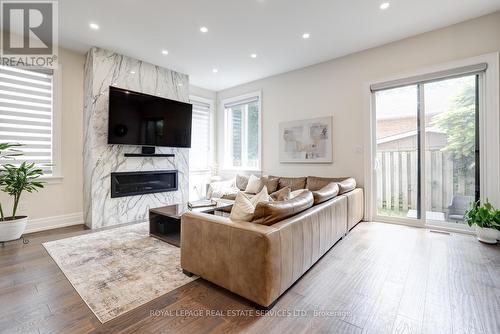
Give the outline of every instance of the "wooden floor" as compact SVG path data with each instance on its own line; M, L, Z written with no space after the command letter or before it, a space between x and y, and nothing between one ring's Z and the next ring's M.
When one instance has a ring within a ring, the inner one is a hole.
M283 296L269 314L262 315L243 299L200 279L186 285L105 324L101 324L85 304L44 249L40 243L89 232L80 227L67 228L29 235L31 244L11 243L0 249L0 333L7 333L190 333L220 332L225 333L440 333L500 333L500 246L491 246L479 243L471 236L456 234L448 235L433 233L426 230L378 223L361 223L331 250Z

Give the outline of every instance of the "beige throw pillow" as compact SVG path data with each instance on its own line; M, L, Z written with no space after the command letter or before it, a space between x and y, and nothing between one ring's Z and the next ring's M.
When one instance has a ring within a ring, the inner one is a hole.
M256 205L261 202L269 202L270 198L267 192L267 188L265 186L260 192L250 199L245 193L239 192L236 197L229 217L232 221L241 222L250 222L253 218L254 213Z
M278 201L283 201L289 199L291 191L290 187L286 187L272 193L270 196L273 200Z
M251 194L255 194L262 190L262 183L261 179L252 174L249 178L248 183L246 187L245 192Z
M237 175L235 179L235 184L238 189L242 191L245 191L246 188L248 183L248 177L243 175Z

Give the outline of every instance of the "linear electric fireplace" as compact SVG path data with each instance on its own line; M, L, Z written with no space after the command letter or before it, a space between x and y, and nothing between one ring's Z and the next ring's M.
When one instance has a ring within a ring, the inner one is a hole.
M111 198L130 196L171 191L176 191L178 188L178 174L177 170L169 170L167 171L125 172L119 172L111 173Z

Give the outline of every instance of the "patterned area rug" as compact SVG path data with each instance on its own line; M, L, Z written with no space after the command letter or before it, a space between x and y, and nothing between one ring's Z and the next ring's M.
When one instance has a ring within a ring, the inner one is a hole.
M99 320L103 323L192 281L197 278L183 275L180 265L180 249L149 236L148 222L132 225L60 240L48 242L43 245L79 294Z

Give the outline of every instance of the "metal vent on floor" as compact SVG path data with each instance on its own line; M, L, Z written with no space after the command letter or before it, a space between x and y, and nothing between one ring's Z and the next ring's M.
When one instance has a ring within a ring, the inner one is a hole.
M449 232L437 230L429 230L429 232L434 233L442 234L447 235L451 235Z

